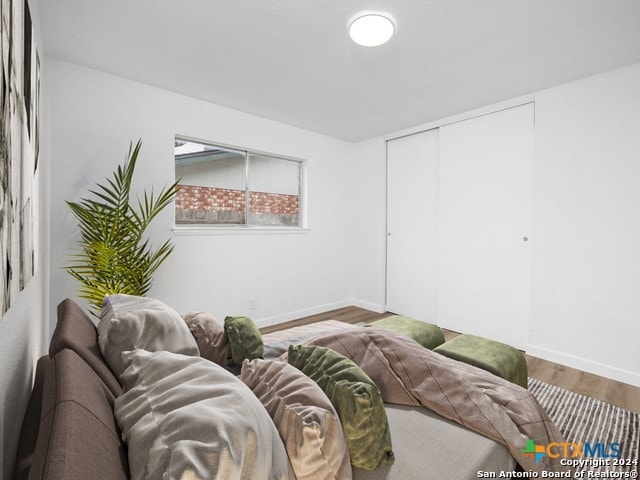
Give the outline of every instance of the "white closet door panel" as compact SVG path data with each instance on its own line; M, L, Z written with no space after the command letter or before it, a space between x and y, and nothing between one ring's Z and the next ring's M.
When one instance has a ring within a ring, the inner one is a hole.
M432 130L387 142L387 161L387 310L431 322L435 322L436 310L436 289L437 273L436 269L437 241L438 130Z
M533 149L533 104L528 104L445 126L440 129L439 200L438 221L438 322L444 327L465 333L471 333L495 339L522 348L527 344L529 327L531 231L532 213L531 184Z

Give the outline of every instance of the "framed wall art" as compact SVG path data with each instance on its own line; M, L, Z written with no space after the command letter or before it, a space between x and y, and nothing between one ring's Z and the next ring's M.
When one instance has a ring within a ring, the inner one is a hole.
M2 316L10 308L12 300L19 291L23 290L35 273L38 230L39 135L40 69L39 55L35 45L32 21L27 0L0 0L0 181L0 312Z

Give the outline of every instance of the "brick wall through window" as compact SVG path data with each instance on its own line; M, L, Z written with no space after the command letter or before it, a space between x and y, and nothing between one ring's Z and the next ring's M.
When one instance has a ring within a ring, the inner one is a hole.
M227 189L188 185L179 185L177 191L175 202L176 210L176 223L180 224L197 223L222 224L232 224L245 223L244 215L245 211L245 192L241 190ZM261 192L250 192L249 211L254 223L272 225L297 225L299 212L299 195L278 194Z

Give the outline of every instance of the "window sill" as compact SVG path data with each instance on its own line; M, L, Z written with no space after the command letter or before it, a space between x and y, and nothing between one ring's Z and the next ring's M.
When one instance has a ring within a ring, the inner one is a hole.
M227 226L181 226L171 228L175 236L196 236L219 235L287 235L308 234L311 230L310 228L298 227L265 227L235 226L231 227Z

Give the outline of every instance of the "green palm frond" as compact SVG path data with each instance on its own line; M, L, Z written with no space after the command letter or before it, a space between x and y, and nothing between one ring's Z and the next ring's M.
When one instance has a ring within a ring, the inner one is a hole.
M143 296L151 289L153 275L174 249L169 239L154 251L148 239L143 238L144 232L154 218L174 200L178 182L164 188L158 193L144 191L143 198L136 198L134 207L131 200L131 185L142 143L140 139L136 145L130 144L125 162L117 167L111 178L107 178L105 184L97 184L95 188L89 191L91 198L84 198L77 202L66 202L79 223L80 234L79 251L65 268L69 274L80 282L79 296L89 302L93 315L99 315L104 297L111 294L122 293Z

